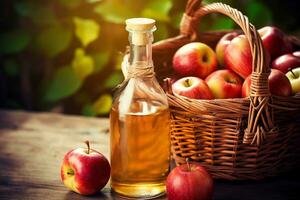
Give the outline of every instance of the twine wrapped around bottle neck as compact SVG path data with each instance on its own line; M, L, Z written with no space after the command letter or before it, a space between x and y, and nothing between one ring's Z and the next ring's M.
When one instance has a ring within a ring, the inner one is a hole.
M133 64L135 65L129 65L128 58L129 55L128 54L124 56L122 64L122 71L125 78L124 81L115 88L114 87L113 93L114 91L115 95L119 95L119 92L123 90L126 86L131 78L151 78L155 76L154 68L152 63L147 65L139 65Z
M127 76L124 76L128 79L133 78L152 78L155 74L153 65L138 65L135 64L128 66Z

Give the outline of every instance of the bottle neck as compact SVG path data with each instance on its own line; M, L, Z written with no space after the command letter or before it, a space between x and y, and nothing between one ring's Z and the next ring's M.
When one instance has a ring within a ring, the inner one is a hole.
M152 31L148 31L150 32L137 33L139 32L130 32L129 36L130 48L129 65L132 66L138 66L142 67L143 66L148 67L153 65L152 60L152 44L153 36Z

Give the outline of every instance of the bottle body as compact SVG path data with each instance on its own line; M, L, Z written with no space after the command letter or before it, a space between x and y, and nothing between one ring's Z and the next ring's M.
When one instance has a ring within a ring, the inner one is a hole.
M123 119L120 119L118 111L113 109L111 114L112 126L112 148L111 152L112 174L111 184L114 191L124 196L149 198L161 195L165 192L165 182L169 169L169 148L168 127L168 122L169 112L167 108L155 113L147 113L139 114L129 113L125 115Z
M129 30L130 51L128 74L124 74L126 79L115 95L110 115L111 149L111 186L113 191L123 196L130 197L147 199L159 196L165 193L165 182L169 171L170 157L169 118L169 112L168 103L166 95L159 85L154 75L152 57L152 33L155 27L153 21L149 20L145 22L134 19L127 24L127 30Z
M169 128L169 111L167 102L160 98L156 99L157 95L150 95L157 89L150 86L144 86L145 82L142 83L136 80L130 80L125 89L120 96L115 99L111 112L110 118L111 128L111 164L112 168L111 177L111 184L113 191L121 195L129 197L149 198L158 196L164 194L165 190L165 181L169 171L170 153Z

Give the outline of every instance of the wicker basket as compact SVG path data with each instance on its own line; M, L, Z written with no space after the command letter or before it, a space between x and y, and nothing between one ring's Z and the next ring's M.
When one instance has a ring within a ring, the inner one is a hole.
M241 28L249 41L253 58L253 67L251 93L249 98L222 99L208 100L194 100L174 95L167 81L167 90L171 113L171 139L172 155L177 165L185 163L188 158L205 166L215 178L227 179L231 180L236 179L260 179L286 171L298 165L300 157L300 94L290 97L279 97L270 94L267 82L270 71L269 67L265 64L264 53L261 40L255 28L243 14L227 5L216 3L204 6L197 0L188 0L186 11L182 19L180 32L179 36L161 41L153 45L153 57L156 68L157 78L161 80L170 74L171 60L176 50L184 44L194 41L201 41L214 48L218 40L227 32L198 33L198 27L200 18L209 13L221 13L233 19ZM294 37L289 37L295 48L300 46L299 40Z

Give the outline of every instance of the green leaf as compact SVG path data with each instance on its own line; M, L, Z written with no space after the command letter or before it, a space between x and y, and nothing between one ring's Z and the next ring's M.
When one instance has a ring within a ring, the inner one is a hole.
M19 14L21 16L29 16L34 9L33 8L33 4L28 2L29 1L15 1L14 4L14 8L17 14Z
M97 6L96 6L94 11L98 14L102 16L107 22L118 24L124 24L124 23L127 18L131 18L135 16L135 14L124 4L122 4L116 1L110 0L106 1L105 1Z
M18 13L20 16L25 17L29 17L34 23L39 24L50 24L55 22L56 20L55 12L54 11L51 2L47 2L46 5L43 3L38 3L30 1L26 0L28 1L18 1L14 2L14 8L17 14Z
M110 111L112 104L112 96L109 94L104 94L100 96L93 104L94 109L98 115L101 115L106 114Z
M180 28L180 24L183 14L183 12L179 12L175 13L172 17L171 15L171 20L170 22L173 28L179 29Z
M91 4L98 3L104 0L85 0L86 2Z
M96 116L97 114L97 113L94 106L91 104L86 104L82 109L81 113L86 116Z
M19 67L18 63L14 60L10 59L9 60L5 60L3 64L3 68L6 75L7 74L9 76L14 77L18 75L20 70Z
M74 17L73 19L76 29L75 28L75 33L78 38L85 47L92 42L98 38L100 29L100 25L95 21L90 19L85 19L77 17Z
M66 7L71 9L74 8L78 7L82 2L82 0L59 0L60 3Z
M218 17L214 22L209 28L209 30L229 30L233 29L235 25L234 21L227 17L225 17L221 16L223 17Z
M56 101L69 96L75 93L81 86L82 82L81 80L70 66L66 66L65 67L59 68L54 75L53 79L51 80L49 85L46 91L44 98L47 101Z
M111 74L106 80L104 84L104 87L107 88L113 88L117 86L119 84L124 80L123 74L120 72L115 72Z
M157 31L154 32L154 37L155 41L160 41L160 40L168 38L169 34L169 33L168 29L166 25L161 23L157 23Z
M172 1L170 0L152 0L147 4L146 4L145 8L142 12L142 16L144 17L151 18L161 21L167 22L170 20L169 16L169 12L172 7Z
M119 52L114 52L114 57L113 55L114 61L114 66L113 66L115 70L122 70L122 63L125 55L123 53Z
M45 24L49 25L55 23L57 20L55 15L55 11L50 7L46 7L43 5L39 5L41 6L36 6L32 12L30 16L33 22L37 24Z
M103 51L101 52L92 54L91 56L93 57L95 64L95 72L97 72L101 70L106 66L109 61L110 57L110 51Z
M269 8L266 6L261 2L256 1L252 1L247 5L246 10L246 14L248 17L250 22L254 24L257 27L261 27L271 23L272 21L272 14Z
M73 68L75 73L83 80L94 71L94 61L92 57L87 55L85 55L85 53L84 49L79 48L75 50L75 55L72 62L72 68Z
M25 49L31 40L31 37L28 32L21 30L14 30L12 31L0 33L0 53L11 54L20 52Z
M56 56L60 53L67 49L70 43L72 38L72 34L70 30L64 28L59 25L54 25L42 31L37 37L36 42L36 46L37 50L44 52L47 56L51 57L51 58Z

